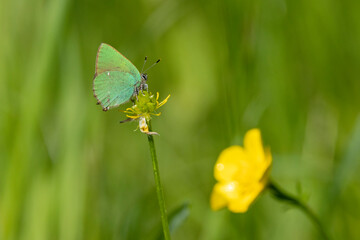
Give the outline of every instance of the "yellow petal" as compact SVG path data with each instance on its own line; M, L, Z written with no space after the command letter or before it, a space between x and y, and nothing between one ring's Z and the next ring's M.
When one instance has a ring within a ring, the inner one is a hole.
M261 137L261 133L259 129L252 129L246 132L244 139L244 148L249 151L259 151L263 150L262 142Z
M224 196L221 190L221 184L216 184L213 189L210 199L210 203L211 209L215 211L220 209L226 206L227 204L227 200Z
M238 198L234 199L232 199L229 203L228 207L230 211L237 213L242 213L247 211L249 207L254 201L264 188L264 185L260 183L254 183L254 184L247 186L239 186L239 193Z
M156 108L157 109L164 105L168 100L170 96L170 94L161 102L160 102Z
M159 92L157 92L156 103L158 101L159 97Z
M140 117L141 116L135 115L137 116L127 115L125 116L132 119L136 119Z
M134 112L134 109L132 108L128 108L124 111L122 112L128 112L126 111L133 112Z
M210 201L212 210L218 210L226 206L227 206L230 211L237 213L242 213L247 211L249 207L263 190L265 185L262 183L254 183L250 185L241 185L234 181L233 182L223 183L217 183L214 187L211 197Z
M262 175L262 169L258 168L253 163L242 147L238 146L232 146L222 151L220 155L216 164L214 168L214 177L220 182L234 181L235 180L242 184L255 182L259 180Z
M217 210L227 205L233 201L239 198L239 185L237 182L233 181L232 182L222 183L217 183L214 187L213 192L211 198L211 207L213 210Z
M160 116L161 115L161 111L160 113L150 113L151 115Z
M264 160L264 151L261 138L261 134L259 129L250 129L246 134L244 140L244 147L247 152L252 154L257 157L256 158L252 160L256 160L260 161Z
M232 181L234 177L237 173L243 166L240 164L244 161L241 160L245 158L244 152L242 147L238 146L231 146L222 151L215 165L214 170L214 176L216 180L224 182L228 181Z

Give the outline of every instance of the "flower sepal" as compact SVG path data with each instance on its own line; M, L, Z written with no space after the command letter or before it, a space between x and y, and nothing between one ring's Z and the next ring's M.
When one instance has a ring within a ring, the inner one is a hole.
M150 133L149 128L147 124L147 121L145 117L140 117L139 122L139 128L141 132L146 134L149 135L160 135L156 132L151 132Z

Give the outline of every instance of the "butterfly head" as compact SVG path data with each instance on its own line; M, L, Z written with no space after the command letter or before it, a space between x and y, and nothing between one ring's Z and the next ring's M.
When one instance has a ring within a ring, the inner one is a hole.
M147 80L147 74L146 73L142 73L141 76L143 82L146 82Z
M148 68L144 71L143 71L145 64L147 60L147 57L145 57L145 59L143 67L141 73L142 71L141 76L141 83L139 89L140 90L146 90L147 92L148 88L148 85L146 83L148 78L147 73L143 73L145 72L151 68L155 65L160 61L160 59L158 60Z

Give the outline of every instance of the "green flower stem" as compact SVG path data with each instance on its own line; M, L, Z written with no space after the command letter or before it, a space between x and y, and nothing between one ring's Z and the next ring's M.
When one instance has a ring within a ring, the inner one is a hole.
M315 225L317 227L323 238L323 239L328 240L330 239L327 234L318 218L312 210L305 204L294 196L286 192L282 189L276 184L272 181L270 180L267 187L276 198L280 200L284 201L301 209L310 219Z
M169 240L171 239L168 222L166 209L165 204L163 189L160 178L160 174L158 164L157 158L154 141L153 135L148 135L148 138L150 149L152 159L153 169L156 186L158 200L161 214L161 218L162 222L164 237L165 240ZM148 124L150 133L152 131L151 127L151 123L149 120Z

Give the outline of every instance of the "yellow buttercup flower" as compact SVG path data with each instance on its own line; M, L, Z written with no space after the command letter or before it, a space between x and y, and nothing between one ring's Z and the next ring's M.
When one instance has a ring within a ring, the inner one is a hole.
M161 102L158 101L159 97L159 93L157 91L156 99L155 96L150 93L146 91L145 91L138 93L137 99L134 104L131 108L127 108L124 112L128 118L135 119L137 119L143 117L148 121L150 120L151 116L151 115L160 116L161 113L156 113L156 110L165 104L168 100L170 96L170 95Z
M137 96L137 98L134 104L131 108L128 108L124 111L123 112L127 114L128 119L127 119L121 122L128 122L126 121L138 119L139 121L139 128L142 133L145 133L149 135L157 135L159 134L155 132L151 132L150 133L148 124L151 118L151 115L158 116L162 113L157 113L156 110L158 109L166 103L170 96L170 95L161 102L158 101L159 97L159 93L157 93L156 97L152 94L146 91L141 91Z
M238 213L242 212L246 212L251 204L267 185L272 159L272 157L269 149L264 149L262 143L260 129L251 129L246 134L244 140L244 147L238 146L232 146L222 151L214 167L214 176L218 183L216 183L213 189L210 201L211 207L215 211L227 206L230 211Z

